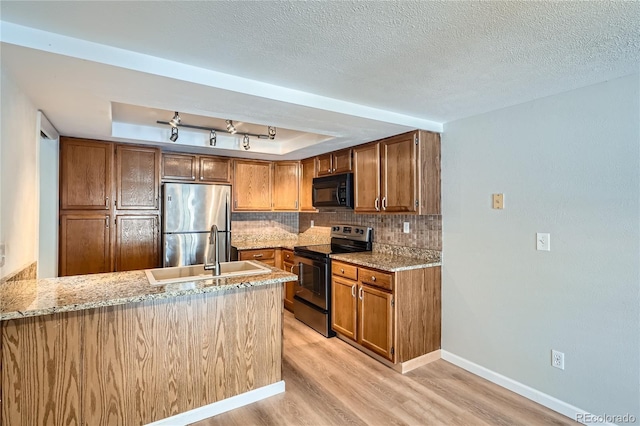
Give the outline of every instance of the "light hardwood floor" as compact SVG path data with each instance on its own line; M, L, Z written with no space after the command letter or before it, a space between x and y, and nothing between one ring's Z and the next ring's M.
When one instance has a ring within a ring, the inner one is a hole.
M551 424L564 425L577 424L572 420L461 369L443 360L439 360L403 375L395 372L336 338L327 339L296 320L291 313L285 312L283 376L286 384L286 393L198 422L197 426L224 425L476 425L528 425Z

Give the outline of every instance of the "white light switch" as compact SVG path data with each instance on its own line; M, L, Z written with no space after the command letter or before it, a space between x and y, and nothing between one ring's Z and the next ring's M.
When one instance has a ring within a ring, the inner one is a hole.
M537 242L536 246L538 251L550 251L550 234L548 233L537 233L536 236L536 242Z
M314 220L311 220L310 223L310 227L314 227Z
M403 232L406 233L410 233L410 222L404 222L403 225Z

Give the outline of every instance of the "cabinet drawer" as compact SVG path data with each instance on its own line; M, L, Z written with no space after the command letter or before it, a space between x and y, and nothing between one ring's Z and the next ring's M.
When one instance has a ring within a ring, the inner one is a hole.
M275 259L275 249L258 249L256 250L246 250L240 251L239 256L239 260L257 260L262 261L266 263L270 263L265 260L271 260Z
M282 252L282 256L283 262L288 263L293 263L294 256L292 251L288 250L283 250Z
M384 273L384 272L361 268L359 268L359 276L362 283L390 290L393 290L393 274Z
M352 280L358 280L358 269L356 266L340 262L334 261L332 264L332 275L343 277Z

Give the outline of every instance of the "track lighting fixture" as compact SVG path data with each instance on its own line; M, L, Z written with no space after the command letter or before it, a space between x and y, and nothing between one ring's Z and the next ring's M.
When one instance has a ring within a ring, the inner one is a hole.
M171 130L171 134L170 139L172 142L176 142L179 136L178 135L178 128L176 127L172 127Z
M176 127L180 124L181 120L181 119L178 112L176 111L174 115L174 116L169 123L171 126L175 128Z
M227 131L231 134L235 134L238 132L233 124L232 120L225 120Z
M209 146L216 146L217 138L217 131L225 132L225 130L202 126L185 124L181 124L181 118L177 110L170 121L157 121L158 124L169 125L171 126L171 134L169 139L173 142L176 142L179 136L178 133L178 127L185 127L191 129L210 131L209 142ZM267 126L267 134L263 134L243 133L243 138L242 145L245 150L250 150L250 137L254 137L258 139L266 139L273 140L276 136L276 127L272 126ZM237 129L234 125L232 120L227 119L225 120L226 128L226 132L233 135L237 133Z

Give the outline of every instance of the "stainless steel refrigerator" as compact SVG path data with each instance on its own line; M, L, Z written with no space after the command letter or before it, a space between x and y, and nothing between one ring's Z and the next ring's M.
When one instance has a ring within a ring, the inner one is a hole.
M231 187L223 185L181 184L167 183L163 185L163 212L162 227L163 267L204 264L209 255L209 239L211 226L215 224L218 228L218 250L220 262L229 261L231 244L230 191Z

